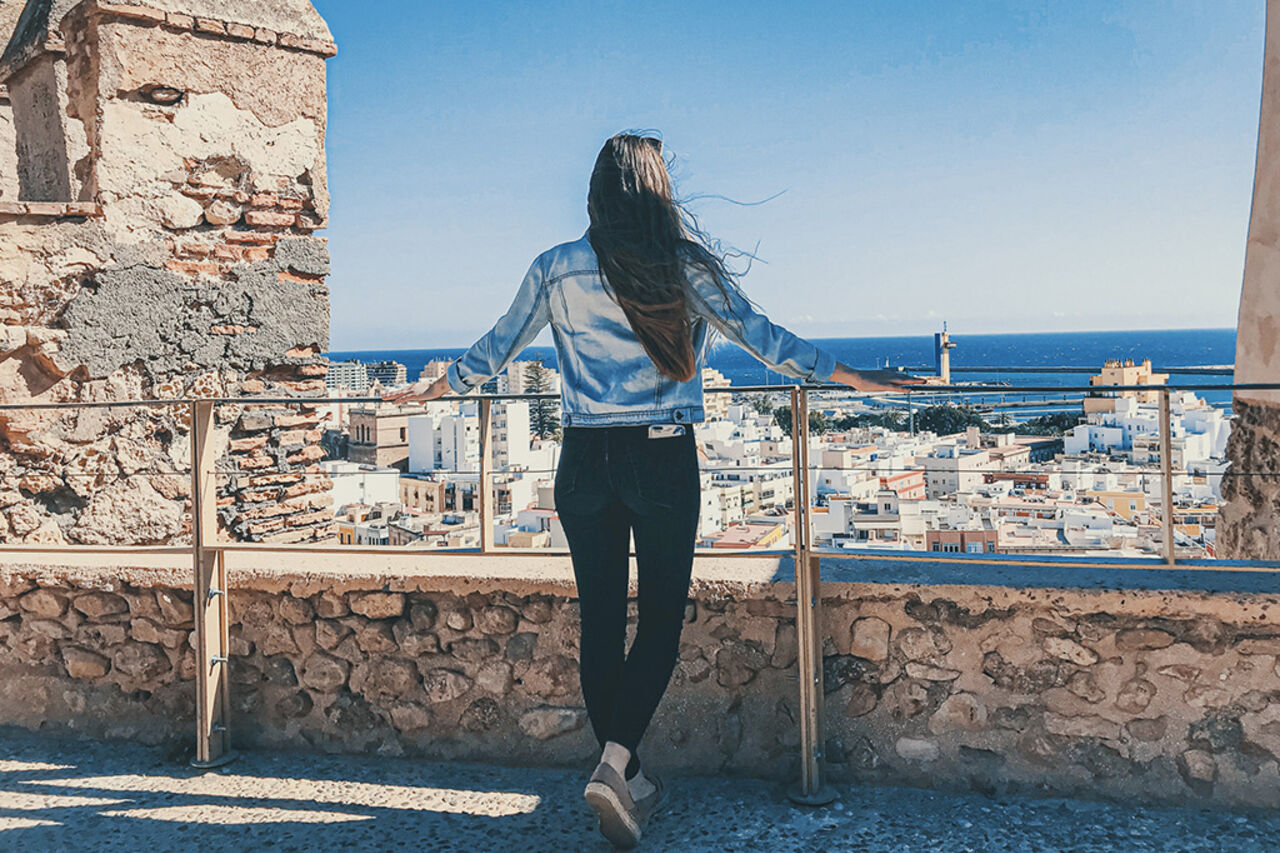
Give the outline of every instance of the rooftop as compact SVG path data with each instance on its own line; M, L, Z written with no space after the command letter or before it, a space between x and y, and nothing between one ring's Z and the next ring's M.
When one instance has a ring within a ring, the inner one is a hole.
M425 848L439 851L528 850L608 851L610 847L598 834L579 792L590 769L527 769L394 758L248 752L216 773L191 769L180 757L152 747L61 740L7 730L0 733L0 839L8 849L121 851L186 849L198 832L202 851ZM915 850L1193 851L1262 849L1280 834L1280 815L1173 808L1140 808L1081 800L950 794L905 788L838 785L838 801L816 810L790 804L778 783L749 779L667 776L668 803L650 822L640 849L673 851L818 850L906 851Z

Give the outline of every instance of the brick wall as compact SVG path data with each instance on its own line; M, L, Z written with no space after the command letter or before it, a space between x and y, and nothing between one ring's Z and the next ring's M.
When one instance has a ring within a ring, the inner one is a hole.
M18 167L53 176L40 185L67 198L39 201L0 199L0 394L7 403L63 403L252 396L300 398L299 405L218 409L218 485L224 533L251 540L296 541L329 537L332 529L317 409L304 398L323 394L328 340L327 244L314 234L327 220L325 61L335 50L321 19L304 0L271 3L158 0L155 4L86 2L44 25L48 32L2 63L20 141ZM189 412L179 405L143 409L7 411L0 418L0 542L150 544L183 541L189 536ZM39 152L38 164L24 164L23 152Z

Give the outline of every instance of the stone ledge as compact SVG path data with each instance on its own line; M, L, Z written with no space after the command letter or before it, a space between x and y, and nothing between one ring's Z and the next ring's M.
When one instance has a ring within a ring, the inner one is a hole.
M166 11L138 4L99 0L92 7L102 14L117 18L130 20L149 25L162 25L166 28L235 41L251 42L316 54L329 59L337 54L337 46L331 41L326 41L284 32L279 32L234 21L195 16Z
M1280 596L1280 563L1197 560L1173 570L1153 561L1112 559L1086 565L1069 558L1041 558L1033 561L1005 558L897 558L878 556L822 556L821 569L824 595L838 596L869 587L885 587L897 591L912 588L979 588L1021 594L1046 590L1069 590L1081 593L1148 593L1157 598L1181 593L1199 597ZM295 550L252 549L233 546L225 553L232 586L274 591L366 590L429 591L464 587L469 591L503 591L516 584L522 590L570 594L575 582L569 557L528 553L335 553L332 546L311 555ZM191 561L187 550L124 550L97 552L70 548L0 553L0 578L19 575L91 582L113 579L139 585L190 586ZM716 556L696 556L692 581L693 592L790 598L794 593L794 561L790 555ZM634 594L635 564L631 569Z
M50 219L56 219L74 217L101 217L103 214L101 205L95 202L0 202L0 218L23 217L36 217Z

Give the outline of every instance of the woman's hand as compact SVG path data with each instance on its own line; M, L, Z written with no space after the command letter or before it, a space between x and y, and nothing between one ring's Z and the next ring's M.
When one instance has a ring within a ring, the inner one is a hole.
M900 391L910 386L930 384L932 378L920 377L894 370L883 369L873 370L856 370L839 362L830 380L846 385L860 391L873 392Z
M384 394L383 399L388 402L397 403L402 403L433 400L443 396L451 390L447 376L442 376L429 384L421 380L417 381L402 389Z

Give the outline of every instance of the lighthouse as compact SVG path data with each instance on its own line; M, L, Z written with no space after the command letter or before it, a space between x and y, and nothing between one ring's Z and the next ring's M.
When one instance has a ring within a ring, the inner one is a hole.
M935 360L937 374L944 384L950 384L950 350L955 348L956 344L950 340L945 321L943 331L935 334Z

